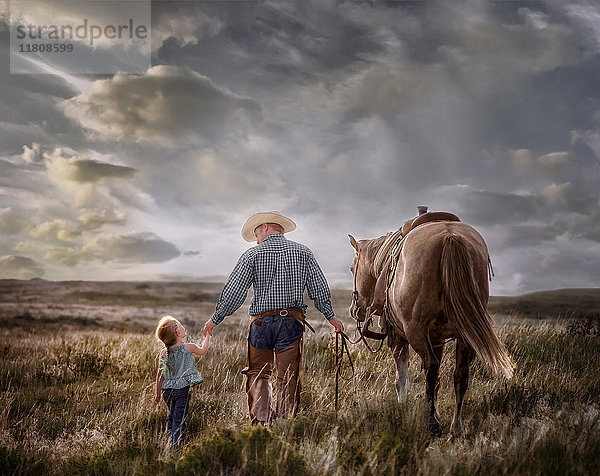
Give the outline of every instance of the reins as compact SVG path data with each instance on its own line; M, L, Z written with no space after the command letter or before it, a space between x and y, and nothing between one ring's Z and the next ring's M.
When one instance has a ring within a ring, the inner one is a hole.
M362 326L359 317L360 306L358 304L358 298L359 296L356 283L357 279L356 269L353 278L353 286L351 310L351 316L356 322L356 331L359 335L353 342L345 332L336 332L335 355L335 363L336 367L335 380L335 406L336 418L339 405L339 384L340 378L344 380L349 381L354 378L356 373L348 345L355 345L362 341L370 352L375 354L381 350L383 346L383 341L387 334L370 331L368 328L373 319L371 316L366 317ZM351 372L351 376L344 376L342 372L344 360L344 355L346 355ZM379 345L375 350L369 343L367 338L372 338L380 341ZM358 262L359 251L357 249L356 261Z
M378 348L374 350L367 341L365 336L361 331L359 322L357 320L357 328L359 336L356 340L352 341L345 332L336 332L335 355L335 364L336 368L335 377L335 406L336 418L337 416L339 401L339 382L340 378L347 381L351 381L355 377L356 373L355 369L349 349L347 344L355 345L362 341L363 341L367 349L374 354L379 352L383 345L383 339L381 340ZM344 376L342 372L344 360L344 355L346 355L351 372L351 376Z
M384 339L387 337L387 333L381 333L369 330L369 326L373 321L373 315L367 315L368 307L365 311L365 318L362 322L360 318L359 294L357 290L357 269L354 269L353 276L353 285L351 309L350 313L356 324L356 331L358 335L353 342L344 332L336 332L335 361L336 366L335 385L335 409L337 417L339 402L339 382L340 378L347 381L352 380L355 376L355 368L349 351L348 344L355 345L362 341L369 352L374 354L379 352L382 348ZM399 231L390 235L384 244L386 248L384 261L381 262L381 266L391 257L396 256L402 248L404 240ZM351 375L347 377L342 374L344 355L347 356L348 364L352 371ZM379 346L375 348L371 345L367 339L380 340ZM358 267L360 252L356 246L356 263ZM384 258L383 254L378 253L377 260ZM386 295L389 284L387 283L386 290Z
M355 370L349 351L347 343L348 342L352 343L348 337L344 332L336 332L335 357L336 366L335 383L335 412L337 418L339 397L339 379L341 378L348 381L352 380L355 375ZM347 354L349 365L353 373L348 377L342 376L342 368L344 357L344 353ZM341 347L340 344L340 337L341 339Z

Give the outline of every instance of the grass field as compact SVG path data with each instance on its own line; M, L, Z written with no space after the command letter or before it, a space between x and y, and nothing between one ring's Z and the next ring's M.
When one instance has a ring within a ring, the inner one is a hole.
M436 438L427 433L423 375L418 357L412 352L410 372L412 387L407 398L398 404L394 389L393 361L387 347L375 356L358 346L351 349L356 368L355 379L342 384L339 413L334 410L334 342L324 321L313 312L309 316L318 332L306 336L301 411L295 419L277 423L271 430L251 428L247 419L243 378L240 372L245 363L245 308L217 328L208 355L197 363L206 381L193 392L189 420L189 442L182 451L170 451L163 430L165 404L155 405L153 388L159 344L152 337L152 327L163 314L170 313L182 319L195 341L213 305L219 285L130 283L126 284L61 283L2 281L0 309L0 469L3 474L419 474L596 474L600 473L600 340L598 313L600 293L586 294L586 312L578 308L581 294L553 294L557 307L548 307L549 294L539 298L545 306L535 307L535 296L528 298L529 313L519 311L520 298L504 298L502 312L494 314L499 333L518 367L511 381L490 374L475 361L463 413L464 435L452 443L446 441L453 409L453 343L447 346L441 375L440 412L444 421L444 437ZM333 302L340 316L345 316L350 293L336 290Z

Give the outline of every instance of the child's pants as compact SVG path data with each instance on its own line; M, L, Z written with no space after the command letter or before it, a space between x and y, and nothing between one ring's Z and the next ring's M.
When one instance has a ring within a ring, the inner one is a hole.
M163 398L167 406L168 412L166 422L167 430L170 436L170 444L173 445L183 444L186 426L185 419L186 418L189 404L189 386L179 389L163 389Z

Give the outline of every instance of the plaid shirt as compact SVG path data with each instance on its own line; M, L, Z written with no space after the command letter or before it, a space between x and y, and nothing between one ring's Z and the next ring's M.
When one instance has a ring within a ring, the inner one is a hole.
M249 310L249 315L255 315L272 310L294 308L308 308L303 302L304 289L307 288L309 298L313 300L317 309L329 320L334 317L329 287L325 277L310 249L303 245L286 239L283 234L274 234L266 237L262 243L248 250L241 256L228 279L218 301L212 321L218 325L224 318L234 313L244 302L251 284L254 288L254 295Z

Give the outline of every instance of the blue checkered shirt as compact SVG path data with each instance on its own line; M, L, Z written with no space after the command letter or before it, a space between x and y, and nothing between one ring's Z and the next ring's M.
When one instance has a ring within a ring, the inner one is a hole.
M256 315L267 311L292 308L307 308L303 301L304 288L308 289L308 297L314 301L316 307L328 320L334 317L329 287L325 277L310 249L303 245L286 239L283 234L274 234L266 237L262 243L248 250L241 256L228 279L218 301L212 320L215 324L219 324L224 318L234 313L244 302L251 284L255 290L249 310L249 315Z

